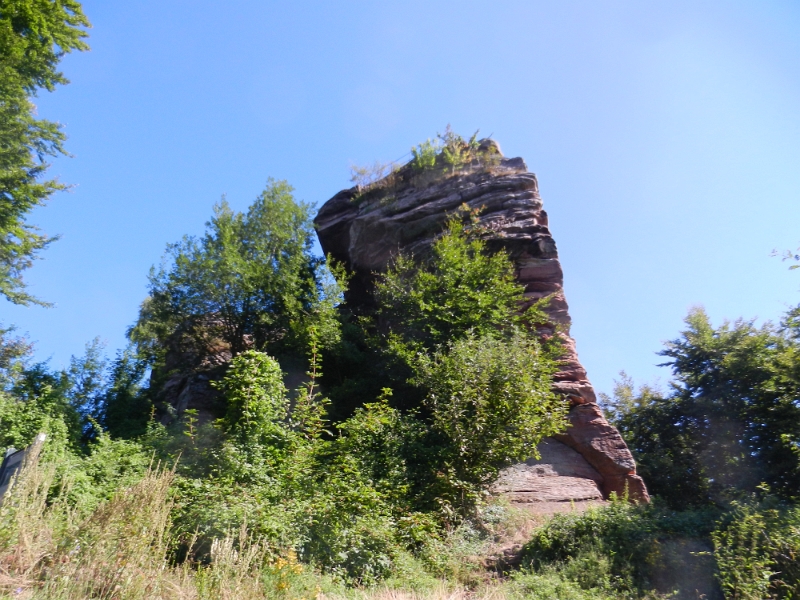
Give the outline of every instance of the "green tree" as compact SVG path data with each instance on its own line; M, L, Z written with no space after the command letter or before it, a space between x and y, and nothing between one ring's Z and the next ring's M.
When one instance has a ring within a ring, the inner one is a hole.
M556 338L542 343L533 327L546 319L539 303L527 307L523 286L516 282L513 265L506 253L488 253L485 242L456 219L450 221L427 255L419 259L401 255L378 280L375 287L377 306L374 315L361 320L368 328L366 347L357 347L348 328L340 351L325 368L327 372L348 369L340 385L328 387L337 404L358 401L369 406L343 425L345 432L362 431L350 423L380 424L382 437L394 441L396 456L389 460L386 448L375 446L379 464L393 464L386 475L396 480L397 472L407 472L410 504L425 510L446 505L463 514L470 511L503 465L530 457L541 439L565 428L566 403L549 389L561 349ZM380 394L385 404L370 404ZM391 412L386 388L391 388Z
M477 336L500 335L524 324L534 324L545 320L540 305L536 303L523 311L525 302L524 287L516 281L513 265L505 252L489 253L483 240L473 235L461 221L452 218L448 223L444 232L433 244L430 255L421 259L401 254L376 284L376 296L378 304L378 329L387 335L395 335L405 344L429 349L462 338L469 332Z
M6 328L0 327L0 390L8 391L13 386L26 366L27 360L32 353L32 344L22 337L16 337L12 334L16 329L12 326Z
M543 438L563 431L566 427L567 402L552 392L552 376L557 370L557 362L544 350L536 339L519 330L507 339L469 334L430 354L419 353L415 362L416 381L424 387L426 394L423 404L434 432L444 442L437 459L436 470L444 474L451 489L448 494L467 506L496 479L500 467L529 458Z
M646 482L650 493L663 499L676 509L710 502L712 481L700 458L703 454L703 421L686 414L687 407L675 398L645 386L636 391L632 380L623 373L621 381L616 382L613 397L601 394L603 405L610 422L620 430L636 460L638 472Z
M83 423L84 439L94 438L97 433L96 428L102 411L108 384L107 377L108 362L103 352L104 345L98 337L86 344L85 352L82 357L71 356L70 365L65 374L68 386L66 394L70 404L82 418Z
M674 374L672 393L665 397L650 393L644 394L617 415L616 423L634 453L640 472L653 493L664 497L675 505L722 500L743 491L752 490L763 481L777 493L792 497L800 487L800 345L795 322L787 318L781 328L769 323L757 328L751 321L726 322L714 329L703 309L695 309L686 318L687 328L678 339L668 342L661 354L667 357Z
M53 193L66 187L55 179L41 181L47 168L46 157L65 154L63 146L65 137L58 123L34 117L36 109L30 99L41 89L51 91L68 81L57 68L60 58L72 51L89 49L84 40L89 23L76 0L1 0L0 5L0 295L17 304L46 304L26 292L21 273L30 266L37 253L54 240L42 234L25 220L31 209L46 202Z
M143 383L147 368L147 363L131 346L119 352L110 369L109 382L103 397L99 420L104 429L111 435L118 438L134 438L146 432L148 420L150 419L152 406Z
M407 384L413 375L411 364L418 351L430 351L468 335L502 337L519 328L531 327L546 320L541 303L527 304L523 287L516 281L514 267L506 252L489 253L485 243L469 225L455 218L447 223L442 233L424 256L399 255L384 273L380 274L374 287L375 310L359 319L344 319L341 341L333 351L326 353L324 384L332 401L331 414L340 419L350 416L357 407L377 398L385 387L393 388L392 405L405 409L419 406L422 399L420 387ZM546 344L548 351L554 351L558 340L554 338Z
M181 344L186 354L201 357L221 341L234 357L249 348L279 352L304 353L312 326L322 344L328 343L338 335L335 307L341 291L322 260L311 255L313 230L309 215L310 206L295 200L287 182L270 180L266 188L244 214L233 211L225 200L216 205L203 238L189 237L169 246L162 267L150 273L150 298L143 304L138 323L130 332L131 338L152 361L171 344Z

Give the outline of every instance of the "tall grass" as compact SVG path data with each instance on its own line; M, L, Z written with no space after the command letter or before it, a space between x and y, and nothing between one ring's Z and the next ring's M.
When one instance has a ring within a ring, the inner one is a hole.
M117 491L110 500L102 502L90 510L72 505L67 501L69 482L54 488L55 464L39 464L35 456L21 472L0 507L0 594L5 598L61 600L101 599L105 600L214 599L313 598L322 594L321 579L301 565L290 552L285 558L272 559L265 546L250 537L246 529L213 541L210 562L204 565L185 561L180 564L171 564L175 540L170 517L172 506L170 487L175 473L171 470L155 467L148 469L138 482Z
M22 470L0 506L0 598L27 600L261 600L265 599L394 600L514 600L519 599L606 600L613 598L697 597L694 569L704 560L713 571L714 560L726 598L797 598L798 510L743 505L715 525L714 515L694 512L679 513L621 503L583 513L555 517L538 526L501 504L485 509L480 526L467 523L425 547L424 556L396 566L391 576L378 586L354 589L300 561L291 549L277 555L275 547L253 536L246 525L212 540L194 560L197 539L180 539L172 522L174 470L153 465L106 500L76 504L69 477L59 477L64 465L39 462L34 455ZM530 538L523 551L522 571L501 564L500 554ZM714 538L713 557L700 546L683 543L697 535ZM663 575L671 566L691 580L681 581ZM705 592L709 598L720 592Z
M40 463L35 455L20 472L0 507L0 597L21 600L234 600L293 599L414 600L418 598L451 599L481 598L501 600L507 596L496 586L479 591L419 573L419 582L395 581L370 589L351 589L299 562L292 550L276 558L274 548L253 538L246 527L213 540L206 562L174 561L177 547L189 548L188 557L195 540L178 540L170 517L173 507L171 487L175 471L157 466L147 469L138 481L118 490L112 497L93 506L76 505L69 494L70 478L56 486L58 464ZM408 588L403 591L390 587L391 583Z

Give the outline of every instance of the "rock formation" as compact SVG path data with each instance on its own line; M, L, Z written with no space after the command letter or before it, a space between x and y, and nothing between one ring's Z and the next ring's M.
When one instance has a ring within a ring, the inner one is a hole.
M319 239L325 253L344 263L354 274L346 300L351 305L367 305L371 302L370 287L376 272L382 271L398 251L420 256L440 232L446 219L464 205L478 212L478 224L491 251L506 250L516 266L518 280L531 300L552 296L546 311L552 324L543 334L552 334L558 326L565 338L567 353L561 370L555 378L554 387L570 405L571 428L541 446L542 458L518 465L504 472L497 486L520 502L590 500L626 491L632 499L648 501L645 485L636 472L634 460L618 431L607 422L596 402L595 392L577 356L574 340L567 336L570 319L563 291L563 273L539 193L537 180L521 158L503 158L495 141L483 140L482 148L492 150L495 160L476 160L452 172L440 170L431 174L414 174L408 166L365 189L353 188L339 192L322 206L315 220Z

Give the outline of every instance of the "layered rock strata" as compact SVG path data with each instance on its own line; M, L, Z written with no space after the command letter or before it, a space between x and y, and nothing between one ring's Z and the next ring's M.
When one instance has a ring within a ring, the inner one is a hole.
M595 504L603 500L603 495L599 488L603 485L603 477L581 454L558 441L553 439L546 439L537 447L541 457L537 459L531 458L522 463L504 469L493 487L493 493L505 495L512 503L534 509L537 512L557 512L567 507Z
M425 253L442 229L446 220L464 205L477 212L477 223L491 251L505 250L515 264L518 281L524 285L526 297L533 300L551 296L546 312L551 325L541 333L548 335L560 330L566 341L566 353L562 368L555 378L554 387L571 406L569 417L572 426L548 444L558 444L575 451L595 473L576 487L562 486L561 501L575 500L572 496L584 496L593 486L607 498L610 493L628 493L631 498L647 502L648 496L644 483L636 473L634 460L618 431L607 422L597 404L594 390L578 358L574 341L568 335L570 318L563 290L563 273L539 192L537 179L521 158L503 159L495 143L486 139L484 146L491 145L498 151L497 158L488 164L476 161L453 173L441 172L427 176L414 174L407 168L365 190L354 188L341 191L323 205L314 221L323 251L347 266L354 274L346 300L352 306L368 306L371 302L370 288L376 274L386 268L393 256L400 252L419 256ZM558 475L557 469L552 469L554 476L545 476L524 485L540 485L540 490L527 490L530 499L539 494L555 500L545 489L555 483L547 479Z

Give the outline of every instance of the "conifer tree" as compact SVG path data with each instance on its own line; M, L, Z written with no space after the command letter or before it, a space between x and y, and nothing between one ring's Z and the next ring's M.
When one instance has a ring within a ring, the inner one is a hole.
M42 180L48 166L45 158L66 154L63 145L65 137L58 123L35 117L35 107L31 100L41 89L49 91L69 82L57 68L62 57L72 51L89 49L84 40L89 23L76 0L0 0L0 295L17 304L47 304L26 293L21 273L30 266L36 255L54 239L38 232L36 227L26 222L26 217L33 208L46 202L54 192L65 189L66 185L54 179Z

